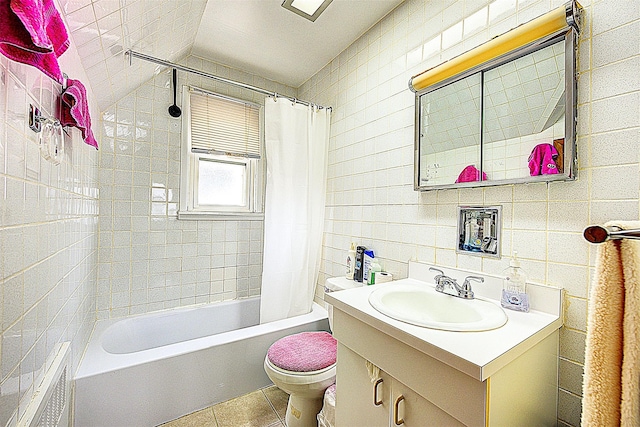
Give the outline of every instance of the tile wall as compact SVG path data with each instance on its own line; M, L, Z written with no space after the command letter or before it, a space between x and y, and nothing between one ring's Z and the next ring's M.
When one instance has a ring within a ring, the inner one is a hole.
M79 130L69 129L63 162L56 166L43 159L39 153L36 134L27 127L28 103L38 106L47 117L53 114L61 87L34 68L10 61L0 55L0 317L1 325L0 366L0 425L14 425L24 411L49 364L57 343L71 340L71 372L75 371L95 320L95 296L97 265L97 226L98 220L97 151L82 142ZM70 77L86 81L86 76L73 45L60 59L61 67ZM98 117L92 104L93 117ZM93 94L88 86L90 101Z
M639 219L639 206L640 66L640 2L633 0L581 0L585 12L583 30L579 40L578 141L579 178L572 182L424 192L413 192L413 94L406 88L409 77L461 53L563 3L557 0L434 1L407 0L338 56L299 89L299 97L334 107L331 133L324 246L320 280L344 273L343 261L351 241L373 248L385 268L399 277L406 277L409 258L490 273L500 273L508 264L508 256L517 251L531 280L567 289L565 327L561 330L559 415L560 425L580 425L580 400L589 286L594 267L595 248L586 243L581 234L586 225L603 223L612 219ZM456 209L457 205L503 205L503 258L499 260L455 254ZM317 298L322 299L322 288L318 285Z
M179 198L181 125L183 120L170 117L166 109L173 103L169 71L167 71L157 75L104 111L99 170L100 206L100 229L97 304L98 318L111 318L188 305L259 295L261 287L263 220L176 220ZM296 96L295 89L192 56L184 64L195 69L290 96ZM263 104L265 96L195 75L178 72L178 86L191 85L219 93ZM179 90L178 104L182 105Z
M130 90L143 84L156 69L156 64L135 60L131 62L122 54L128 49L144 53L153 53L154 56L171 61L186 57L195 39L198 26L207 2L206 0L128 0L124 1L104 0L59 0L60 10L64 14L70 36L76 45L88 78L88 83L98 89L95 94L96 101L102 111L126 95Z

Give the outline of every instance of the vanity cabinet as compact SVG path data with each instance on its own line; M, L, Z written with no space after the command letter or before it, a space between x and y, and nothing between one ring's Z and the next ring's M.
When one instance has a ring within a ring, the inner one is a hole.
M374 404L374 385L369 378L366 365L366 360L361 357L342 344L338 343L338 359L336 369L336 426L356 426L361 425L371 427L389 427L390 413L389 399L383 399L380 405ZM383 377L383 383L377 387L377 393L383 397L389 394L388 383ZM349 403L337 405L338 401L345 401Z
M372 326L367 318L359 318L334 307L334 335L339 342L338 349L336 388L336 425L340 427L365 426L369 427L388 426L511 426L516 425L539 426L556 424L558 333L557 328L531 342L511 357L509 362L487 378L476 377L453 367L446 361L453 356L436 348L430 349L431 356L404 342L383 327ZM367 369L367 360L380 368L382 382L374 388ZM452 332L452 340L459 333Z
M350 403L336 407L336 426L353 426L386 427L390 426L421 427L434 425L441 426L463 426L460 422L437 407L407 386L381 370L379 381L371 382L366 365L366 360L345 346L339 344L339 361L337 365L337 376L340 380L336 390L337 394L336 401L345 400Z

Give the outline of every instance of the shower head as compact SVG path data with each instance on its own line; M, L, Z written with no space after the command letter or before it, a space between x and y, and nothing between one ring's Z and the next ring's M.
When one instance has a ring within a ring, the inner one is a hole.
M168 111L171 116L176 118L181 116L181 110L176 104L177 81L177 72L175 68L173 70L173 105L171 105L168 109Z

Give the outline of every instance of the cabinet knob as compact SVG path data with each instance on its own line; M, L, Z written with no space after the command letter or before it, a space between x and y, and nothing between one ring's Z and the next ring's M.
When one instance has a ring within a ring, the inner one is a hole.
M374 406L379 406L383 404L383 400L378 398L378 387L382 382L383 384L383 379L379 377L374 384L373 389L373 402Z
M396 426L402 425L404 423L404 419L399 417L399 408L400 402L401 402L405 399L403 395L399 395L396 399L394 403L394 422Z

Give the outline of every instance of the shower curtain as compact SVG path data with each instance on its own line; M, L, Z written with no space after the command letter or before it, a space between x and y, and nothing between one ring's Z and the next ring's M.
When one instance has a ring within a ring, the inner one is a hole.
M265 200L264 243L260 317L262 323L278 320L310 312L320 265L324 217L330 112L282 99L266 98L265 103L265 144L267 168L267 176Z

